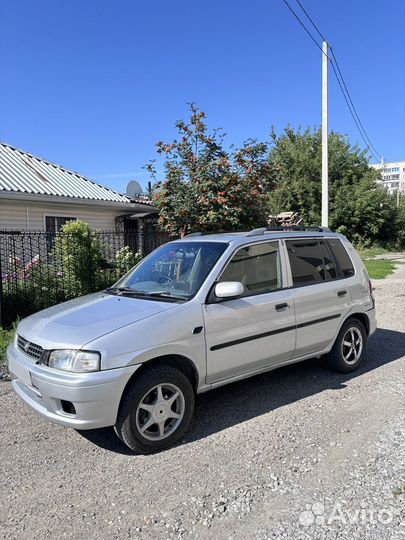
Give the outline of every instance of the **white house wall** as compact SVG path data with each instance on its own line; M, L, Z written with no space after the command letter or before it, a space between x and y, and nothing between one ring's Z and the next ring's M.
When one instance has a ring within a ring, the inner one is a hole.
M59 204L55 203L42 204L18 202L0 199L0 230L45 230L45 216L51 216L74 217L88 223L92 228L105 231L109 230L111 231L115 230L115 217L124 213L121 209L114 209L99 207L89 207L82 205Z

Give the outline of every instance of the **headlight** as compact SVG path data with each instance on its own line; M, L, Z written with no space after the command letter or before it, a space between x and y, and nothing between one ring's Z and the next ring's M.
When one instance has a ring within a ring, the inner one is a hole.
M57 369L73 372L89 372L98 371L100 368L100 354L97 352L92 352L76 350L55 350L50 352L48 360L48 366Z

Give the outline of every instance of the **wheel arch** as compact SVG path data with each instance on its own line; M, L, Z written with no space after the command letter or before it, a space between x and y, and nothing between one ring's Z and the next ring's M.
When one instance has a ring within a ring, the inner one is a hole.
M150 367L158 365L167 365L172 366L180 370L183 374L187 376L196 394L199 382L199 378L198 371L194 363L188 358L182 355L172 354L168 354L155 357L142 363L140 367L134 372L128 381L124 389L121 397L121 401L134 380L136 378Z
M358 312L354 313L350 313L343 321L340 328L341 329L346 322L350 319L356 319L360 321L363 325L365 328L368 337L370 333L370 321L366 313Z

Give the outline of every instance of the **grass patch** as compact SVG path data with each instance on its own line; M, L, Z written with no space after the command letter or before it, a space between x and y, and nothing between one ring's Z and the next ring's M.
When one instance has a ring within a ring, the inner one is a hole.
M364 249L360 249L359 252L360 255L363 259L368 258L372 258L379 255L386 254L392 252L392 250L389 250L379 246L375 246L370 248Z
M0 328L0 366L2 366L6 364L6 351L7 347L12 340L13 340L15 333L15 325L13 328L9 330L5 330Z
M376 259L371 259L369 260L363 260L369 274L369 277L373 279L384 279L394 271L396 267L394 262L390 260Z

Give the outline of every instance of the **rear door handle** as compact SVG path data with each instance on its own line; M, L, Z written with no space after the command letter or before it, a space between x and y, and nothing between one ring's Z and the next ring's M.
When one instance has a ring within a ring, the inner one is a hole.
M337 292L337 296L340 297L344 296L348 293L347 292L346 290L341 290Z
M276 311L281 311L287 308L288 307L288 303L284 302L286 303L281 303L276 305L275 307Z

